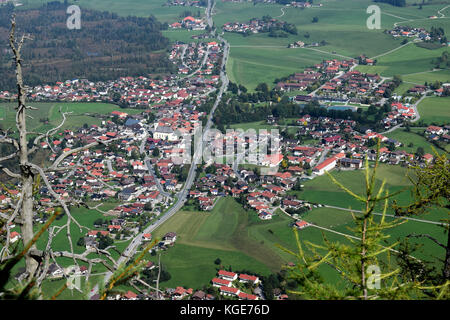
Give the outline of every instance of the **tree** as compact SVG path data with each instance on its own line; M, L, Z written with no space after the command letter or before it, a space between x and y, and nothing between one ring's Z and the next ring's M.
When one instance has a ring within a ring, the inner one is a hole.
M17 139L5 132L0 135L0 144L9 144L16 150L9 155L0 157L0 163L10 159L17 159L15 171L2 167L3 172L20 185L20 193L14 204L14 209L0 214L0 220L7 235L11 232L9 223L14 222L21 226L21 239L23 250L19 253L12 249L8 239L2 245L0 256L0 292L4 291L5 286L9 280L12 268L23 259L25 262L27 286L19 290L17 295L13 291L4 296L28 298L41 296L40 287L47 275L47 271L51 260L60 257L71 258L74 262L82 261L90 265L101 264L114 273L116 265L109 252L98 249L99 258L88 258L88 254L92 252L92 248L80 254L74 252L71 235L71 227L74 223L81 230L90 228L81 226L71 214L69 209L70 205L87 206L82 200L73 199L73 202L67 202L56 193L48 177L56 173L66 172L73 169L73 167L61 167L62 162L72 154L76 154L101 144L107 145L110 143L97 141L61 152L50 166L42 167L32 162L31 158L39 149L41 140L51 138L64 125L68 113L62 113L62 122L56 127L41 134L27 131L27 110L36 109L26 104L26 92L23 77L22 66L23 62L22 51L25 40L32 39L27 35L23 35L17 43L15 34L16 24L15 15L11 20L11 28L9 36L9 43L12 51L18 92L16 117ZM38 233L34 233L35 224L33 218L34 213L37 208L36 197L42 185L47 189L49 194L57 204L54 209L54 213ZM65 230L70 251L52 251L53 239L61 230ZM48 230L48 243L41 249L37 248L36 243L40 236ZM67 222L60 226L51 226L53 221L63 214L67 217ZM114 265L109 264L108 260L112 260ZM109 256L106 260L101 257ZM113 138L110 142L117 140Z
M425 153L424 148L420 146L421 147L418 147L415 154L419 157L423 157L423 156Z
M349 195L363 204L364 208L361 214L351 213L356 227L349 229L354 233L348 239L350 245L336 241L331 241L324 236L322 244L316 244L301 240L298 232L294 229L298 249L297 253L281 247L285 251L296 257L298 262L296 266L287 268L292 278L297 281L300 287L300 291L289 291L307 299L360 299L365 300L372 299L419 299L425 297L425 291L433 291L438 298L448 298L447 290L449 282L439 285L429 285L418 277L406 278L402 275L400 266L394 263L389 259L383 259L384 256L399 253L395 248L399 246L399 242L388 244L384 240L388 238L384 230L397 227L406 222L399 219L388 222L386 218L386 211L388 207L388 200L400 192L390 193L385 190L385 180L377 190L375 189L377 168L379 164L379 145L378 143L376 160L373 169L369 169L368 159L365 160L365 189L362 195L355 193L334 178L331 174L327 173L331 180ZM325 283L317 268L325 263L337 272L343 284ZM379 203L384 203L381 219L374 219L374 210ZM378 286L377 281L383 281L383 286Z
M399 205L394 200L393 207L397 216L406 216L426 214L434 207L446 208L447 214L450 214L449 206L450 190L448 187L450 184L450 165L445 153L440 155L434 150L435 156L435 162L424 167L417 165L413 166L408 174L409 179L413 182L413 192L414 200L411 204L404 206ZM407 237L414 238L425 238L433 242L445 250L445 257L442 259L444 262L442 270L442 282L450 283L450 233L449 231L450 219L443 219L445 232L447 233L447 244L442 244L429 234L412 234Z
M221 264L221 260L222 259L218 258L213 262L217 265L220 265Z

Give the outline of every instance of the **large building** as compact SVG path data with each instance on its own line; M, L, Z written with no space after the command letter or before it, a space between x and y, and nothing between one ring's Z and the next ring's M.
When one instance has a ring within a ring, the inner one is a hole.
M336 165L338 160L345 157L344 153L339 153L325 160L316 166L313 170L313 172L317 175L322 175L327 171L329 171L333 169Z
M174 141L178 140L178 136L176 135L174 130L170 127L166 126L158 126L155 131L153 135L153 138L156 139L166 140L170 141Z

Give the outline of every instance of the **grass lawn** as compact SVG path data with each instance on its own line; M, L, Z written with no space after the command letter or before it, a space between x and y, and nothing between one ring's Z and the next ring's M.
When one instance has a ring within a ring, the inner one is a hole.
M414 85L413 83L409 83L403 82L394 90L394 93L398 95L405 95L410 88L414 87Z
M299 199L303 199L315 203L330 205L358 210L362 210L362 203L356 200L342 190L336 185L332 183L331 179L326 175L322 175L304 183L305 187L303 191L290 191L290 193L295 194ZM386 179L386 184L385 189L392 193L406 190L395 196L395 198L401 204L405 204L409 199L409 193L407 190L410 185L406 175L407 169L397 166L393 166L381 164L378 170L376 181L377 187L381 186L382 179ZM365 182L365 175L363 170L353 171L339 171L335 170L330 173L348 188L358 194L363 195ZM381 205L377 209L380 213L382 209Z
M450 123L450 97L431 97L423 100L418 106L418 111L421 116L421 120L428 124L434 123L440 125L446 125Z
M62 117L59 111L60 106L62 112L72 112L72 114L67 116L66 124L61 129L74 128L79 128L85 123L89 125L100 125L102 120L98 116L99 114L104 115L109 114L113 111L120 111L132 114L140 113L144 110L132 109L122 109L117 105L105 103L72 103L62 102L40 103L35 103L31 102L30 105L37 108L37 110L30 110L26 112L34 118L27 118L27 126L30 130L43 132L56 126L62 121ZM2 125L4 128L11 127L15 128L15 103L0 103L0 116L3 116ZM48 119L49 123L45 124L41 119Z
M179 17L182 12L191 8L186 8L181 6L173 7L168 7L164 5L168 2L165 0L154 0L150 1L146 0L126 0L122 1L110 0L97 0L93 1L89 0L83 0L73 1L74 0L68 2L80 6L82 13L83 8L104 11L114 12L121 16L129 16L131 15L143 17L154 16L161 22L165 22L172 23L179 20ZM22 0L21 3L24 4L24 8L40 6L44 3L50 2L52 0ZM192 8L196 13L199 9L202 15L204 13L204 9L198 8Z
M362 72L373 73L378 73L383 76L391 77L395 75L408 75L414 73L431 71L434 67L433 60L441 56L443 52L448 50L447 48L443 48L435 50L430 50L418 47L413 44L410 44L400 49L383 56L377 58L377 64L374 66L358 66L357 69ZM441 72L445 75L439 75L446 78L445 72Z
M432 147L433 145L427 141L424 137L416 133L420 131L423 133L424 129L419 129L411 128L411 132L407 132L403 129L398 129L390 133L386 134L387 137L394 139L403 143L403 146L398 149L400 149L410 153L415 153L418 147L422 147L426 153L434 154ZM437 152L442 153L442 150L435 148ZM409 146L412 142L412 146L410 148Z
M267 130L276 129L277 127L266 123L265 121L257 121L255 122L250 122L234 124L230 125L230 128L235 130L240 129L244 130L245 131L249 129L260 130L265 129Z
M428 83L432 83L436 81L439 81L443 83L447 83L450 82L450 69L445 69L447 70L442 70L433 72L415 73L401 76L403 81L411 82L417 84L423 85L426 81ZM413 86L412 84L409 85Z
M164 30L163 29L162 34L172 42L179 41L186 43L195 42L213 41L217 41L218 40L212 38L202 39L192 39L191 36L205 33L205 31L203 30L197 30L175 29L170 29L168 30Z
M80 230L73 222L71 225L70 232L73 245L74 253L84 253L85 247L78 246L77 242L80 237L84 237L88 231L94 229L93 222L99 218L103 219L107 218L97 211L84 208L71 208L71 214L84 228ZM67 237L67 232L65 228L53 238L52 245L53 251L70 251L70 246ZM49 298L61 288L65 280L52 280L48 279L43 283L44 292ZM36 243L37 248L43 250L47 244L48 238L48 231L45 231ZM76 264L72 258L56 258L59 265L63 267L68 267ZM96 264L92 270L92 274L103 273L108 270L102 264ZM67 221L67 216L65 215L60 219L54 221L51 227L58 226L63 226ZM21 260L12 270L12 276L18 272L18 269L25 266L25 261ZM129 241L124 241L116 244L117 250L122 251L129 243ZM108 210L116 206L118 203L108 202L103 205L102 210ZM66 290L59 299L72 299L70 290ZM74 290L74 299L81 299L83 296ZM93 277L90 282L99 281L102 277L99 275ZM111 254L114 259L118 259L118 253L112 250ZM43 225L35 225L35 232L41 229ZM98 257L98 255L90 253L87 257L92 258ZM8 287L14 284L16 280L11 280ZM79 266L88 265L83 262L79 262ZM18 249L22 248L21 244Z

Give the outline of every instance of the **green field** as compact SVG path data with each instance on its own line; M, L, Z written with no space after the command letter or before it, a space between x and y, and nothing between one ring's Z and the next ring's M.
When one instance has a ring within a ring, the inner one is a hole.
M279 5L242 3L218 2L216 8L215 22L218 27L227 22L246 21L254 17L261 17L267 14L284 21L295 24L298 30L298 35L289 34L287 38L271 38L264 34L258 34L247 37L237 34L225 33L225 38L230 42L231 48L230 58L227 66L227 70L232 81L241 83L253 90L258 83L263 81L272 84L273 80L301 70L305 67L323 59L334 58L341 59L341 55L349 57L356 57L363 53L370 57L381 55L401 46L401 39L396 39L382 32L391 28L396 22L407 21L428 21L431 25L435 20L428 20L428 16L436 14L437 10L442 9L445 5L429 5L420 10L415 7L400 8L378 3L382 11L381 30L369 30L366 26L366 9L372 1L321 1L324 7L301 10L297 8L286 8ZM358 69L365 72L377 73L387 76L432 70L432 60L441 55L444 49L432 50L423 49L412 44L379 58L377 66L362 66ZM308 43L326 41L328 45L317 48L323 52L314 51L307 49L286 49L287 44L298 40ZM312 18L316 16L320 19L318 23L312 23ZM439 22L448 25L448 20L440 19ZM283 16L281 7L285 11ZM446 78L445 74L439 77ZM309 37L304 37L307 32Z
M423 132L425 129L419 129L411 128L411 132L407 132L402 129L398 129L390 133L386 134L387 137L394 139L403 143L403 145L398 149L404 150L410 153L415 153L418 147L422 147L426 153L434 154L432 147L433 145L429 142L422 136L415 132ZM438 148L436 151L440 153L443 151ZM413 144L411 147L408 145Z
M327 175L323 175L317 177L312 180L305 182L305 190L300 192L294 191L290 191L301 199L305 199L311 202L358 210L362 210L362 203L355 200L344 191L340 189L337 185L333 184ZM393 166L381 164L378 170L377 179L377 185L380 186L383 179L386 179L386 187L390 192L394 192L402 190L410 185L406 175L407 169L397 166ZM331 173L335 178L351 190L353 190L358 194L363 195L363 188L365 181L364 173L362 170L354 171L339 171L335 170ZM409 192L403 192L395 197L401 202L406 202L409 198Z
M174 30L170 29L162 31L163 36L167 37L171 42L175 42L178 41L186 43L195 42L207 42L216 41L218 40L213 38L201 39L194 39L190 38L194 35L198 35L206 32L203 30L192 30L178 29Z
M234 270L249 270L264 276L280 269L282 265L290 261L295 261L294 257L281 250L278 245L291 250L296 250L294 233L289 225L294 221L279 210L272 220L262 222L253 211L247 212L233 199L229 197L221 199L211 213L205 212L191 212L181 211L171 218L154 233L156 237L161 237L167 232L172 231L177 232L177 243L161 256L161 263L166 266L172 277L169 281L162 283L163 288L180 285L196 288L209 284L210 280L216 275L219 266L214 264L215 259L220 258L222 267L230 267ZM301 238L320 243L323 234L319 229L308 228L301 231ZM332 240L343 240L341 236L333 234L328 236ZM334 277L332 273L324 267L325 276Z
M163 6L168 2L165 0L132 0L134 1L126 0L122 1L112 0L97 0L93 1L89 0L84 0L72 1L74 0L68 2L80 6L81 11L85 8L96 10L114 12L121 16L131 16L129 15L145 17L153 15L161 22L165 22L172 23L179 20L180 14L187 9L181 6L177 7L171 7ZM52 0L22 0L21 3L24 4L24 8L39 6ZM192 8L196 13L198 9L203 14L204 10L197 8Z
M67 103L63 102L39 103L30 102L30 105L38 109L26 111L32 118L27 118L27 128L34 131L41 131L48 130L60 124L63 118L59 111L61 106L61 112L72 112L67 117L66 122L62 129L73 128L71 129L82 127L85 123L89 125L100 125L102 120L97 115L107 115L114 111L119 111L131 114L141 113L143 110L133 109L122 109L116 105L104 103ZM15 127L15 104L11 103L0 103L0 115L4 115L1 123L4 128ZM49 119L48 125L40 120Z
M408 75L413 73L424 72L432 70L434 67L433 61L437 58L441 56L444 51L448 51L447 47L435 50L430 50L418 47L413 44L408 45L403 47L386 55L377 58L377 64L374 66L358 66L357 70L367 73L377 73L383 76L391 77L395 75ZM437 77L447 79L450 71L441 71L442 75L436 75ZM431 77L427 77L430 81L434 79Z
M402 75L402 80L405 82L411 82L415 84L419 84L422 85L426 82L428 83L432 83L436 81L439 81L443 83L447 83L450 82L450 70L446 69L448 70L443 70L432 72L417 73Z
M418 106L418 111L421 117L420 120L422 120L427 124L435 123L439 125L448 125L450 122L450 97L431 97L423 100Z

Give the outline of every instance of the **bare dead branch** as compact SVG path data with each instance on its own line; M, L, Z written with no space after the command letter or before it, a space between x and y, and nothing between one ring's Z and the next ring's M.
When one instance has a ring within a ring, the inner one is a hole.
M54 169L58 168L59 164L66 158L71 155L79 152L84 151L101 144L106 145L110 144L112 142L116 141L120 139L123 139L123 137L119 137L106 141L102 141L98 140L94 142L88 144L84 146L69 150L61 154L55 161L47 170L50 171L54 170Z
M445 249L448 247L438 241L437 239L433 237L428 234L410 234L405 237L410 238L427 238L431 240L441 247Z
M29 154L30 154L36 151L39 147L39 143L41 139L46 138L47 143L50 149L54 152L55 152L48 140L49 136L53 135L57 131L63 126L66 121L66 116L67 114L71 114L71 112L66 112L68 113L61 112L61 108L60 106L59 111L62 115L63 119L59 125L51 129L44 134L41 134L34 139L33 146L28 153Z
M14 173L12 172L7 168L2 168L3 171L9 176L13 178L20 179L23 177L19 174Z

